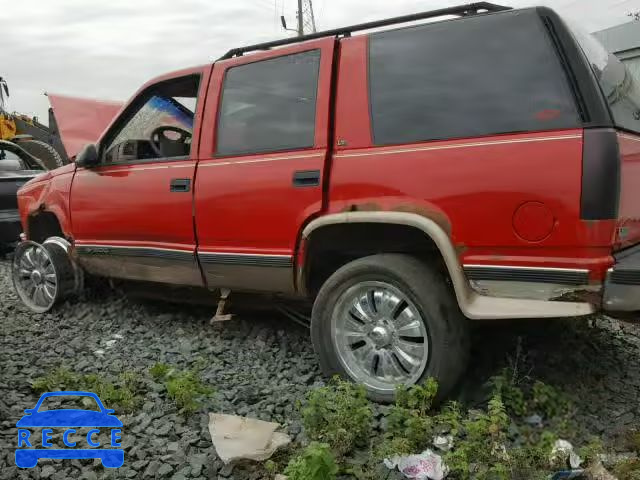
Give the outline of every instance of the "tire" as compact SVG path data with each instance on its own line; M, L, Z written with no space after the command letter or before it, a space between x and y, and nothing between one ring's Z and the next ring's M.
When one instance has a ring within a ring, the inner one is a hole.
M36 140L26 140L18 142L18 145L33 156L41 160L46 167L50 170L63 166L65 163L61 155L50 145L42 141Z
M440 274L415 257L401 254L379 254L355 260L338 269L322 286L314 302L311 325L311 337L324 374L328 376L338 375L363 384L367 390L369 398L377 402L388 403L394 400L396 383L421 383L429 377L436 379L439 385L437 401L444 399L455 386L466 367L469 352L468 321L461 312L454 295ZM370 315L375 321L362 323L365 311L374 312ZM392 372L391 377L380 371ZM366 357L358 361L357 355ZM402 353L404 347L410 354Z
M54 243L39 244L31 241L26 241L18 244L14 254L11 271L14 290L25 306L35 313L46 313L76 289L76 274L71 261L63 247Z

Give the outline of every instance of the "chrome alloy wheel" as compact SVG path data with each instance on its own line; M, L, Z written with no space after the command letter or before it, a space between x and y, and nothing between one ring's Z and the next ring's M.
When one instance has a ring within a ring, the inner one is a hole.
M59 280L51 255L42 245L29 241L19 244L15 252L12 267L12 277L15 290L22 301L32 310L39 313L48 311L54 304L58 298Z
M386 282L372 281L365 281L348 288L337 300L332 318L332 340L340 362L342 366L354 380L363 383L369 388L383 392L393 392L397 383L412 384L417 382L422 375L428 362L429 352L429 337L422 314L413 302L396 287Z

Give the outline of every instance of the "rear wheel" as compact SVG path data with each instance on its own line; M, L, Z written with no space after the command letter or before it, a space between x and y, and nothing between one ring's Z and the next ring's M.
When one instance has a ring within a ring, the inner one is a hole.
M446 396L456 384L465 367L468 354L467 320L460 312L454 296L439 274L418 259L403 254L382 254L355 260L336 271L322 287L315 301L312 316L312 339L324 373L328 375L340 374L364 385L373 401L393 402L396 385L419 383L429 377L434 377L439 383L439 398Z
M36 140L23 140L18 143L19 146L35 157L41 160L46 167L51 170L55 169L64 165L65 163L61 155L50 145L42 141Z

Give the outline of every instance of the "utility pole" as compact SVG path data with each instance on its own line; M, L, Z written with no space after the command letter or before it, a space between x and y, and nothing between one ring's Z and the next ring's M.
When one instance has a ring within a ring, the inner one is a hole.
M309 33L316 33L316 27L315 16L314 14L312 0L297 0L297 13L296 11L297 28L295 29L287 27L287 23L283 14L281 17L281 21L283 29L289 31L295 31L298 36L302 36L305 34L305 30Z
M297 30L298 36L302 36L304 35L304 31L303 6L303 0L297 0L298 7L297 12Z

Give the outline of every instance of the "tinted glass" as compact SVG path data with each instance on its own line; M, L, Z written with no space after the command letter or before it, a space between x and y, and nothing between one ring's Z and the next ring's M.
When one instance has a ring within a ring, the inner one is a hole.
M314 146L316 101L320 56L320 50L313 51L280 57L231 68L226 74L221 105L217 145L217 154L222 155L232 155L295 149Z
M540 19L534 11L521 11L511 13L468 18L373 34L370 40L370 92L374 140L376 144L392 144L461 137L471 137L499 133L554 129L577 126L579 120L572 95L559 61Z
M589 61L608 103L616 125L633 131L640 132L640 81L633 76L629 70L615 55L611 54L600 44L598 40L575 25L571 25L575 36Z

